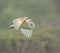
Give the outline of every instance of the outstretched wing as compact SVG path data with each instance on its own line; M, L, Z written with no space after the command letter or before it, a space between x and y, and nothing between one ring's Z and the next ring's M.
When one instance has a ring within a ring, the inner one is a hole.
M13 23L10 27L11 28L15 28L13 29L18 30L22 23L20 19L15 19L14 18Z
M31 38L33 30L34 29L26 29L22 28L20 29L24 36L28 37L26 38Z
M22 23L29 17L19 17L21 18L14 19L12 23L14 23L9 27L11 28L15 28L13 29L17 30L21 27Z

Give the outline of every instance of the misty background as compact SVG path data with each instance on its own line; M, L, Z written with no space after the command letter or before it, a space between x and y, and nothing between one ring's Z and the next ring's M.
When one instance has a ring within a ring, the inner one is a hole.
M0 0L0 53L60 53L60 0ZM32 19L34 22L36 26L33 32L32 38L30 39L26 38L20 31L21 30L15 31L14 29L10 29L9 27L11 24L13 19L21 17L23 17L26 16Z

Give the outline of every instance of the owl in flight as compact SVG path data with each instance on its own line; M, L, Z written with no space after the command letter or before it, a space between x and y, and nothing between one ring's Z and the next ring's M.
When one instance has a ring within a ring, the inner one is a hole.
M35 25L34 22L32 21L32 19L28 19L28 17L20 17L20 18L15 19L12 21L12 25L9 26L11 29L14 28L16 30L20 29L21 32L24 36L26 36L27 38L31 38L33 30L35 28ZM28 28L27 29L21 26L25 23L27 25ZM29 29L28 29L29 28Z

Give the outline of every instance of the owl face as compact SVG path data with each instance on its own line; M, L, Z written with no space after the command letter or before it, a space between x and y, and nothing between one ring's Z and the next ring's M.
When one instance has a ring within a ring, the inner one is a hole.
M27 24L29 28L33 29L35 26L35 25L32 20L33 19L27 19L26 21L26 25Z

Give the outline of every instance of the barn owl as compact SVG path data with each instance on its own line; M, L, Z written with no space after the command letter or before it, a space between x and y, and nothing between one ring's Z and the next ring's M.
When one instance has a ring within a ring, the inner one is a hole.
M20 29L20 30L24 36L28 37L26 38L31 38L34 27L35 29L35 25L32 20L33 19L28 19L28 17L19 17L21 18L14 19L12 23L14 24L10 25L10 28L14 28L16 30ZM22 26L24 22L30 29L26 29L21 26L21 24Z

